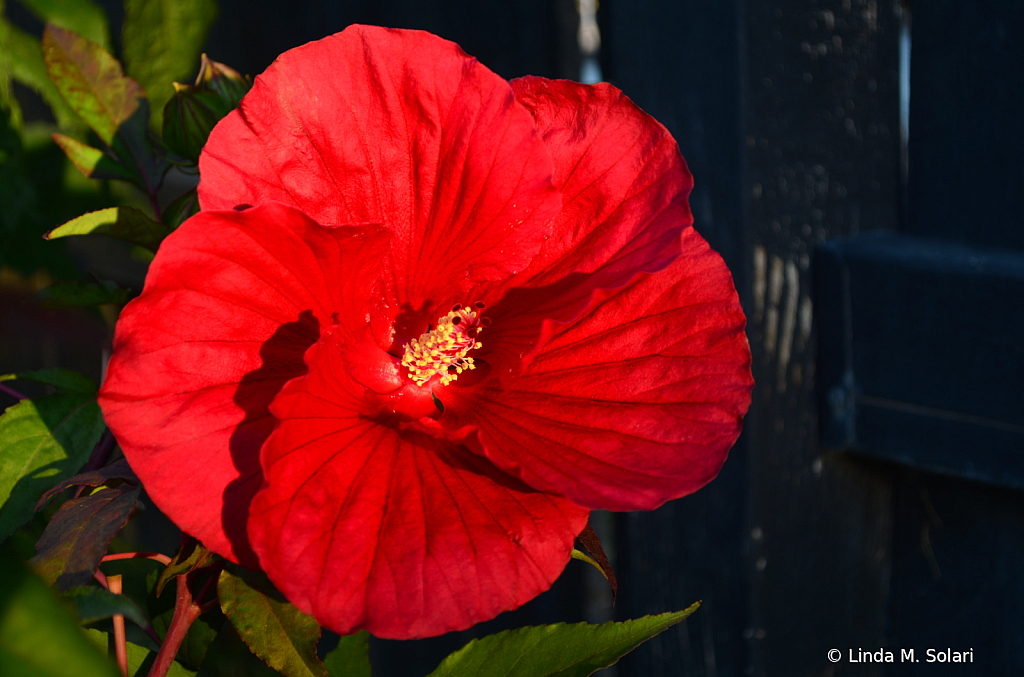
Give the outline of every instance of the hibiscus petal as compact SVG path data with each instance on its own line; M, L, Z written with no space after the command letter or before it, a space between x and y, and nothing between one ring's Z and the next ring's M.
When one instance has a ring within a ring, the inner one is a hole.
M715 477L740 432L741 418L749 404L752 385L749 348L744 332L745 320L727 267L691 227L682 236L683 253L668 269L651 275L602 302L577 323L558 332L521 375L510 377L502 388L494 379L464 392L452 387L442 397L446 408L441 420L448 428L476 424L486 457L538 490L560 493L588 508L617 510L654 509L667 500L691 493Z
M554 159L554 184L563 192L563 207L553 225L552 234L528 267L503 287L517 289L491 312L495 327L489 338L514 356L523 355L527 364L536 350L562 326L570 323L611 293L632 283L639 275L663 270L680 254L679 234L693 222L687 199L694 183L673 138L662 125L631 102L620 90L604 83L592 86L528 76L511 82L517 98L531 111ZM508 313L515 321L504 322L503 313Z
M258 461L259 448L275 424L266 407L286 381L304 372L303 353L318 338L320 324L330 324L333 312L352 314L352 303L366 307L370 281L377 277L387 244L387 234L377 226L322 228L294 208L272 203L241 212L200 212L164 241L149 271L143 294L127 306L118 321L113 353L100 396L104 417L154 502L179 526L228 559L254 564L244 528L248 505L263 480Z
M665 268L680 252L678 234L693 221L687 199L694 183L673 138L663 125L641 110L618 89L605 83L590 86L564 80L526 77L511 81L517 100L530 110L554 161L554 183L563 193L563 207L554 224L552 235L517 281L533 287L551 284L572 274L598 272L605 285L623 287L639 272L653 272Z
M307 353L308 375L289 381L270 408L281 423L263 446L262 459L267 485L252 502L248 531L263 568L292 603L341 635L363 627L379 637L412 639L465 628L522 604L548 588L567 563L575 536L585 526L588 512L559 497L537 492L464 448L411 430L400 430L393 422L370 414L361 388L351 380L343 355L344 335L330 327Z
M398 303L439 302L481 280L502 279L526 267L550 231L550 221L559 210L561 197L551 184L552 161L528 111L516 101L509 84L461 51L457 45L424 32L353 26L340 33L284 53L259 77L241 105L215 128L201 157L200 201L204 209L225 209L272 200L295 205L321 224L372 222L385 224L395 235L392 252L394 285Z

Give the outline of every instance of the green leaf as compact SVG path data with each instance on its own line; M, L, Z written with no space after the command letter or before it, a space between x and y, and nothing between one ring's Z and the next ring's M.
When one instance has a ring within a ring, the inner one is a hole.
M371 677L371 667L368 655L368 632L364 631L341 637L337 646L325 656L324 664L330 677Z
M125 305L130 297L130 292L109 281L104 281L100 283L90 283L78 281L62 281L53 284L37 293L36 297L45 308L66 308L95 306L105 304Z
M138 181L139 177L136 173L126 168L99 149L90 146L70 137L55 132L52 136L54 141L64 152L68 158L82 174L88 178L97 179L118 179L130 181Z
M141 124L143 132L148 119L148 105L143 88L131 78L124 77L120 63L99 45L71 31L52 25L47 25L42 40L42 48L48 74L67 103L97 134L109 146L113 146L115 136L123 126Z
M44 23L49 23L75 32L107 49L110 45L110 37L108 23L105 12L91 0L19 0L25 6L31 11Z
M64 594L64 598L72 603L81 624L88 624L118 614L144 628L149 626L149 622L141 608L129 598L123 595L113 593L103 588L91 586L79 586L70 589Z
M125 15L122 30L122 54L128 73L140 83L148 94L153 106L154 126L161 128L161 117L164 106L173 94L172 83L189 80L197 70L201 51L217 13L217 6L215 0L125 0Z
M0 542L32 517L37 502L42 494L53 485L75 474L87 460L104 429L102 414L94 396L75 394L53 394L34 400L24 400L7 409L0 419L0 439L4 440L4 447L0 457Z
M11 77L40 95L50 107L59 127L64 129L80 126L79 119L61 96L55 85L48 77L40 43L37 39L0 18L0 41Z
M199 211L199 205L196 189L192 189L177 198L168 205L162 212L162 221L171 228L176 228L187 219Z
M47 583L63 590L89 583L108 547L111 540L126 523L141 491L140 485L126 485L104 489L88 495L67 500L54 515L36 546L36 554L29 562Z
M600 572L603 576L607 577L599 564L587 554L575 548L572 549L571 554L572 559L576 559L588 563Z
M468 675L477 677L584 677L615 663L624 655L640 644L691 615L699 607L699 602L682 611L617 623L610 622L602 625L578 624L573 625L561 624L520 628L502 632L469 642L465 647L447 657L429 677L450 677Z
M323 664L317 656L316 647L320 634L320 627L314 619L295 608L269 583L264 574L249 572L238 567L237 573L224 569L218 582L218 594L223 611L250 649L271 667L287 677L328 677Z
M156 583L155 591L157 598L161 595L165 586L178 575L187 574L208 564L213 559L213 553L208 550L197 540L189 538L188 542L181 547L172 560L161 573Z
M156 657L156 653L131 642L126 642L128 671L129 677L146 677ZM98 648L106 651L109 641L108 633L94 629L86 629L86 634L90 641ZM167 673L167 677L194 677L196 673L185 668L177 662L172 662Z
M101 653L83 634L70 612L65 609L52 591L21 564L0 557L0 621L0 668L4 675L22 675L34 677L118 677L116 666Z
M138 210L131 207L122 206L109 208L85 214L62 225L44 235L47 240L70 236L93 234L105 235L127 241L155 252L163 238L170 233L170 229Z
M209 647L202 665L203 677L279 677L279 673L270 668L265 662L256 656L240 638L231 622L224 622L214 641Z
M95 382L90 378L81 373L62 369L47 369L0 375L0 381L17 380L26 380L51 385L65 392L86 395L94 395L98 391Z

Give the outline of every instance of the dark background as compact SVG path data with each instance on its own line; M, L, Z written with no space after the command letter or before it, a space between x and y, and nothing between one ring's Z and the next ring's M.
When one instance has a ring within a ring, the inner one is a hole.
M599 11L602 74L671 130L696 179L691 201L698 229L728 262L748 315L756 386L744 433L718 479L702 491L652 512L594 516L620 576L616 608L594 573L575 561L551 591L523 608L465 633L417 642L375 642L371 655L379 675L423 675L468 638L523 624L625 619L704 603L696 615L646 644L612 668L620 675L1018 675L1024 667L1024 463L1024 353L1020 339L1024 326L1024 139L1018 127L1024 104L1024 4L1014 0L903 3L892 0L601 0ZM450 39L505 78L527 75L577 78L581 65L574 0L475 1L467 0L223 0L207 53L245 73L259 74L280 52L358 22L425 29ZM59 351L61 329L44 313L9 334L3 349L38 368L40 351ZM973 651L972 665L924 664L925 649ZM849 651L895 650L895 665L850 662ZM105 2L116 37L122 12L118 2ZM900 663L899 649L914 648L921 664ZM12 336L44 336L43 341L11 347ZM85 319L73 332L104 332ZM827 660L831 647L844 652L839 664Z

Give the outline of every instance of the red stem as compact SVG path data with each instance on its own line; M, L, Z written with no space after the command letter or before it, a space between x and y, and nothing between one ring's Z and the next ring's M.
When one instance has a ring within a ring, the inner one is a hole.
M161 644L159 636L156 633L152 626L147 624L146 626L142 627L143 631L151 638L156 646ZM104 588L109 590L108 580L104 573L98 568L94 573L94 577ZM126 559L123 557L118 557L114 556L118 559ZM103 558L105 560L112 556L107 556ZM160 557L167 557L162 555L157 555Z
M158 222L162 220L161 211L158 204L156 193L158 191L154 188L149 188L148 178L147 181L147 193L153 209L155 218Z
M111 432L108 428L104 433L102 438L92 452L88 462L83 471L88 472L98 469L104 465L116 445L116 440Z
M186 574L176 576L177 588L177 594L174 613L171 622L148 677L165 677L192 623L198 618L202 611L193 599L188 586Z
M28 399L24 395L17 391L7 386L0 382L0 390L6 394L20 401L21 400Z
M128 677L127 648L125 630L124 616L120 614L114 614L112 618L113 624L116 658L118 666L123 677ZM122 590L122 582L121 575L113 575L107 578L108 588L113 594L121 594Z
M138 552L129 552L125 553L107 554L101 560L101 562L115 561L119 560L139 558L148 558L160 562L166 566L170 564L173 559L160 553Z

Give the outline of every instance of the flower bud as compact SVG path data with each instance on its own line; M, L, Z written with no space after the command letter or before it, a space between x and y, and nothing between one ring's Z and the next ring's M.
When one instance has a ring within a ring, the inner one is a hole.
M243 76L233 69L221 63L211 60L204 53L201 57L201 67L194 85L204 87L214 91L230 106L229 110L235 108L252 86L252 79L247 76Z
M163 122L163 139L168 148L178 155L192 161L197 161L200 153L211 131L218 121L233 109L216 91L203 87L174 83L174 94L165 107Z

